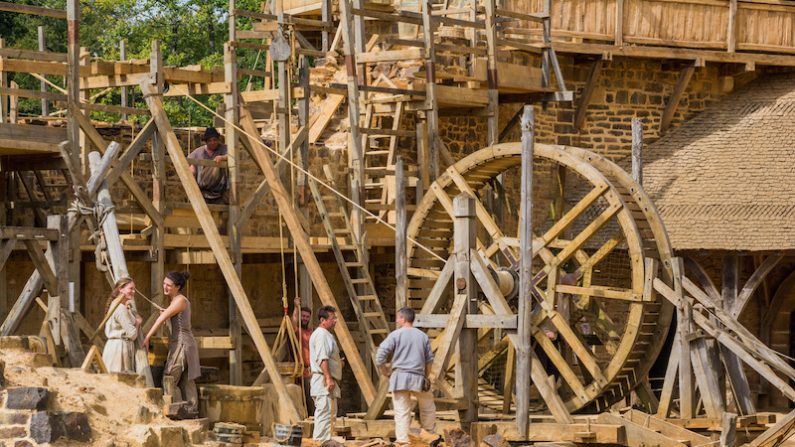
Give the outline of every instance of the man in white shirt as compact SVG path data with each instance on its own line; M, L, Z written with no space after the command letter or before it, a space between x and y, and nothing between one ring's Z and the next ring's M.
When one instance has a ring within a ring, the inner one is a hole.
M313 331L309 341L310 354L311 384L310 393L315 403L313 439L323 441L331 439L337 409L336 402L340 395L338 384L342 377L342 366L339 348L332 332L337 322L336 309L331 306L323 306L318 310L319 323L318 328Z
M379 369L384 373L386 363L391 360L391 372L389 382L389 389L393 394L396 444L405 444L409 442L408 435L412 417L411 410L411 397L414 396L418 401L420 412L420 420L422 428L431 433L435 430L435 406L428 377L434 359L428 336L423 332L413 326L415 311L407 307L399 310L396 319L398 328L390 334L379 346L376 359Z

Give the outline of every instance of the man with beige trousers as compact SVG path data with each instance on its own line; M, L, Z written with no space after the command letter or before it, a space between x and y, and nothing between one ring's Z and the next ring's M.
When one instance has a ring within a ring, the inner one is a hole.
M376 357L376 362L382 372L385 372L386 363L391 359L391 374L389 380L389 390L393 395L396 443L406 445L409 441L408 435L412 417L412 409L411 396L415 397L419 403L421 428L432 433L435 428L435 405L428 378L433 361L433 356L428 336L418 329L413 327L415 312L410 308L401 308L396 318L398 328L390 334L380 345Z

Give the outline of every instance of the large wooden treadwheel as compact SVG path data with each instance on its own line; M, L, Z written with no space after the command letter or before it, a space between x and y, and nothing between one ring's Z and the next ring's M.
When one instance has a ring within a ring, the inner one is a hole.
M534 254L534 332L535 352L544 360L548 372L558 377L557 391L570 411L601 411L627 395L645 376L659 353L671 320L671 308L648 287L644 288L647 277L656 273L646 271L645 258L656 259L663 268L656 274L669 281L671 247L656 210L645 194L620 167L604 158L585 150L572 147L536 144L534 158L534 202L533 206ZM499 282L511 284L510 277L518 267L517 210L503 208L503 219L497 219L484 200L500 175L508 203L519 203L520 143L506 143L483 149L459 161L444 172L425 195L409 223L407 235L445 259L451 254L453 235L452 199L463 191L477 196L478 250ZM445 262L413 244L409 244L409 299L412 306L420 310ZM509 284L503 292L514 307L517 299ZM486 337L481 343L481 350L490 350Z

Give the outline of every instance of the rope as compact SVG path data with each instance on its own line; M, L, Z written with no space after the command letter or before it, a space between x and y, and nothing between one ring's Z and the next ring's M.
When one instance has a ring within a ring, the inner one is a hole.
M232 126L244 135L255 141L267 150L274 154L285 162L291 165L300 172L304 174L310 179L316 182L337 196L365 214L395 232L397 231L395 227L387 222L377 215L371 212L355 202L328 184L301 167L295 164L294 162L268 146L261 141L261 138L251 135L237 125L231 122L208 107L189 94L185 96L193 101L201 107L220 119L224 122ZM420 243L413 238L407 236L407 240L428 253L439 261L446 262L447 260L433 252L431 249Z

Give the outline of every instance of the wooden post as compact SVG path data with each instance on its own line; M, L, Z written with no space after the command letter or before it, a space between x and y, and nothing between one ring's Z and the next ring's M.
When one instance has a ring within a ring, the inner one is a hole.
M736 45L737 33L736 31L738 0L729 0L729 9L727 29L727 52L732 53L736 51Z
M330 26L333 26L331 0L321 0L321 18L324 23ZM331 43L329 39L329 32L327 29L323 29L321 36L322 41L321 44L321 49L325 54L331 50L330 45Z
M418 116L416 128L417 150L418 176L419 174L418 185L418 191L421 187L421 192L428 191L431 183L431 177L430 156L428 148L427 131L427 122ZM418 204L424 194L419 194L417 197Z
M308 128L310 117L310 111L311 95L309 75L310 71L307 57L301 56L299 64L299 83L303 91L303 97L299 102L298 114L299 118L299 127L304 127ZM300 165L304 170L309 171L310 167L309 162L309 138L303 138L299 148L300 161ZM296 172L296 182L299 189L299 196L301 199L301 206L305 205L306 183L307 182L306 175L302 172Z
M38 49L43 52L46 51L44 27L39 25L37 29L38 35ZM41 98L41 115L45 116L49 115L49 107L48 102L46 98ZM46 94L47 90L47 86L46 82L42 80L40 83L40 91Z
M632 135L631 158L631 167L633 180L640 185L642 185L642 170L643 166L642 161L643 137L643 122L638 118L632 118Z
M121 107L127 107L128 103L128 92L127 87L121 87L120 91L121 99ZM120 61L126 61L126 41L122 39L119 43ZM121 119L125 122L128 118L127 113L121 113Z
M7 96L0 94L0 123L4 123L7 122L8 116L8 111ZM8 84L8 76L6 72L2 70L2 64L0 64L0 88L6 88ZM0 49L5 47L5 39L0 38ZM1 63L4 57L0 56L0 61Z
M485 8L485 31L487 43L487 80L488 92L487 123L487 145L493 145L498 143L498 124L499 112L498 89L497 51L496 11L496 0L484 0Z
M478 310L478 286L470 267L470 252L476 245L476 198L466 193L461 193L453 199L454 225L454 250L455 254L454 283L457 297L465 297L461 319L465 319L467 314L476 314ZM463 400L462 407L459 411L462 427L465 431L469 431L469 424L477 421L478 395L477 329L462 328L456 344L456 352L458 359L455 368L455 397Z
M735 447L736 443L736 430L737 414L729 412L724 412L722 415L719 447Z
M105 237L106 248L111 266L114 280L125 277L129 277L129 273L126 262L122 246L114 209L114 205L106 182L102 181L98 189L97 196L97 203L100 207L103 218L101 223L103 232ZM93 151L88 154L91 172L99 172L102 157L99 152ZM119 146L117 142L112 142L111 145ZM109 154L112 154L109 149Z
M616 0L615 30L614 39L614 45L619 46L623 46L623 18L624 0Z
M429 156L429 162L428 166L430 175L430 181L434 182L439 175L440 169L439 163L440 157L440 143L438 135L439 123L437 102L436 101L435 53L434 34L434 28L432 17L432 0L422 0L423 35L424 41L426 80L426 97L424 106L426 115L427 148Z
M227 230L230 247L230 254L237 276L242 277L242 263L241 240L239 223L240 209L239 187L240 179L239 150L237 124L239 120L238 111L237 66L235 49L227 41L224 45L224 66L225 80L230 89L228 93L224 95L225 107L225 142L227 147L228 161L229 195L229 210ZM235 385L242 385L242 331L239 313L233 296L229 293L228 298L229 320L230 324L229 333L233 349L229 350L230 384ZM235 0L229 0L230 18L229 29L230 41L235 41L235 21L232 13L235 8Z
M531 358L530 354L532 333L530 325L532 318L532 243L533 238L532 221L532 205L533 193L532 188L534 144L534 110L532 105L525 105L521 121L522 135L522 159L520 207L520 227L519 231L520 245L519 291L517 344L516 348L516 412L517 428L520 436L525 439L528 435L529 425L529 411Z
M152 230L150 241L150 296L155 303L162 305L164 300L162 292L162 282L165 277L165 227L164 222L157 222L150 219ZM166 206L165 187L166 183L165 148L159 134L155 131L152 136L152 205L161 216L165 213ZM156 92L160 93L162 85L158 80L162 79L162 56L160 52L160 44L159 40L153 40L150 58L150 80ZM147 331L157 316L157 313L153 313L144 327Z
M67 66L66 77L66 96L68 122L66 129L66 134L69 140L69 148L73 166L80 166L80 124L72 115L79 110L80 86L80 0L66 0L66 26L67 30L66 53Z
M542 87L550 87L550 82L551 52L549 47L551 46L551 20L550 16L551 12L551 0L543 0L543 12L545 16L542 25L542 38L546 48L543 49L542 54Z
M395 275L396 279L395 300L395 306L397 311L404 307L408 306L407 293L407 232L406 187L404 165L402 157L398 155L395 165L396 199L395 197L396 220L395 247Z
M680 414L681 419L692 419L694 415L695 404L693 376L691 361L690 335L692 331L692 310L688 302L684 297L684 290L682 284L684 272L683 262L681 258L671 258L675 294L679 302L677 309L677 328L680 355L678 372L679 376Z
M44 283L47 288L48 297L47 306L47 323L52 334L53 342L56 346L62 345L61 332L61 313L62 303L60 285L54 286L50 284L45 273L40 271L40 276L45 279ZM61 266L57 270L53 269L54 274L59 276L64 273L63 269L67 261L65 248L60 245L66 239L59 234L58 240L48 242L47 260L51 268ZM47 217L47 227L51 229L55 229L60 231L60 219L58 215L51 215Z
M351 200L358 206L364 206L363 193L363 181L365 177L362 138L359 126L360 116L359 92L356 59L356 45L354 34L350 28L353 20L349 0L341 0L339 4L340 10L340 23L346 67L348 92L348 114L350 125L348 159L348 166L350 170L351 188ZM359 242L364 250L366 246L365 242L362 238L364 221L363 215L360 209L354 206L350 215L354 236Z

